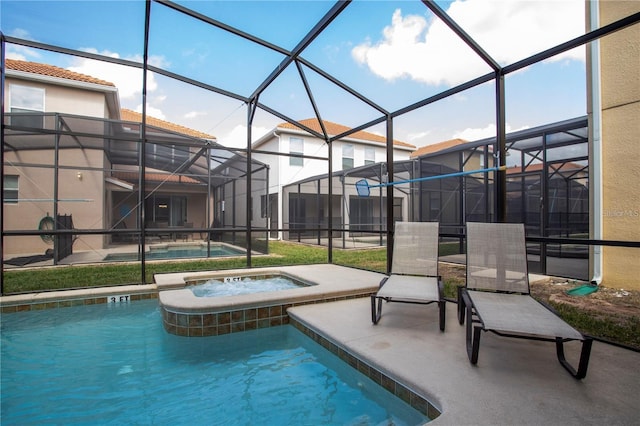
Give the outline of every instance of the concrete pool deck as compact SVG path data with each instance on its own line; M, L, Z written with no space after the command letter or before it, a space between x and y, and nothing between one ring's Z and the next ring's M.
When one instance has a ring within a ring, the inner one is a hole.
M596 341L593 345L587 377L579 382L567 373L557 360L554 343L507 338L488 333L482 335L477 367L470 364L466 352L465 327L458 324L456 304L447 302L447 321L445 332L440 332L438 326L438 309L432 305L385 304L380 322L372 325L369 297L314 305L297 306L289 309L290 316L368 364L373 366L427 399L443 413L432 423L447 425L578 425L593 424L624 425L637 424L640 420L640 353ZM575 363L579 352L579 343L566 343L567 359ZM359 271L345 269L343 279L347 281Z

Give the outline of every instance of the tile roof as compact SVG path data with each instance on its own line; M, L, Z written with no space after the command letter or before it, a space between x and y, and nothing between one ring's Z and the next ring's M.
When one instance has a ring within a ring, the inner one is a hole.
M386 137L361 130L350 135L349 138L357 139L379 143L386 144ZM345 132L351 130L349 127L324 120L323 121L325 128L329 135L337 135ZM301 120L298 122L322 134L322 129L319 121L315 117L310 119ZM285 122L278 125L277 128L282 129L300 130L303 131L303 129L288 122ZM415 148L415 146L398 140L394 140L394 145L410 148Z
M467 143L468 141L461 139L458 138L445 141L434 144L424 146L418 149L411 154L411 158L419 157L424 155L441 151L449 148Z
M160 173L151 173L147 172L144 179L148 182L160 182L177 183L200 184L201 182L193 178L176 174L171 175ZM112 173L112 177L131 183L138 184L138 172L113 171Z
M5 62L6 69L52 77L107 86L116 87L113 83L83 74L74 72L55 66L33 62L10 59L6 59Z
M199 131L152 117L148 115L146 121L148 125L160 128L193 137L207 139L216 139L216 137ZM129 121L138 123L142 123L142 114L128 109L121 109L121 119L125 121Z

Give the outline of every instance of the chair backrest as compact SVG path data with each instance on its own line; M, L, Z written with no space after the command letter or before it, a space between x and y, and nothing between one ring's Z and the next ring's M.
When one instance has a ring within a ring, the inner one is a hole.
M392 274L399 274L429 276L438 276L438 254L439 222L396 222L393 245Z
M528 294L529 288L525 234L523 224L513 223L481 223L467 222L466 227L466 265L466 285L468 289L501 291Z

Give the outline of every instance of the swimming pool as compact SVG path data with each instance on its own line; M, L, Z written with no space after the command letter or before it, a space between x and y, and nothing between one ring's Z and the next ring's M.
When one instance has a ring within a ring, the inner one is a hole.
M225 245L211 245L209 252L206 245L197 246L189 245L177 246L164 246L160 248L151 247L145 254L146 260L175 259L205 257L223 257L244 255L246 251ZM137 252L129 252L125 253L115 253L107 254L102 261L112 262L125 261L138 261L139 257Z
M428 419L291 326L282 326L209 338L191 339L168 334L163 331L157 301L142 301L129 304L81 306L60 309L3 314L1 355L2 425L55 424L239 424L422 424Z

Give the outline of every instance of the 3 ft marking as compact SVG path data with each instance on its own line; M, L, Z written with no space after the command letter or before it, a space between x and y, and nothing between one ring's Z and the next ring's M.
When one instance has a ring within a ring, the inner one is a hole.
M109 296L108 299L108 303L112 304L123 303L129 303L131 299L130 300L130 295L117 295L113 296Z

